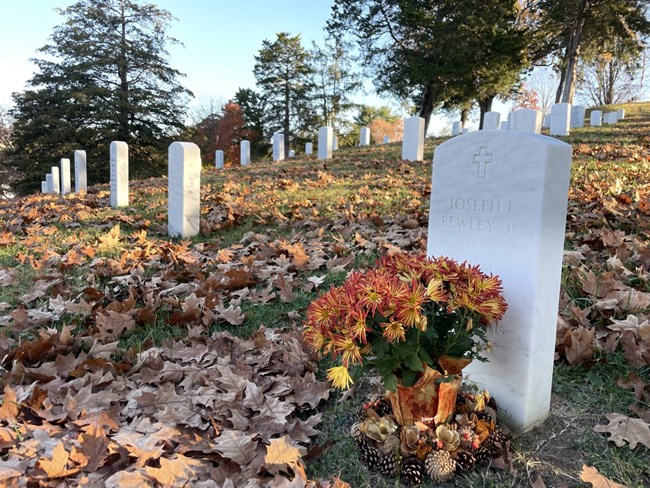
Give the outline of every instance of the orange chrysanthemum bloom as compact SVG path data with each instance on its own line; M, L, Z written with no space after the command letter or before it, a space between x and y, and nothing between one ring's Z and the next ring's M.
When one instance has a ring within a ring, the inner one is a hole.
M390 321L382 324L383 330L383 336L390 342L395 342L399 340L404 341L405 339L405 329L402 323L398 321Z
M327 378L332 384L336 388L343 389L347 389L353 382L348 370L345 366L337 366L327 370Z
M422 306L426 299L426 290L420 283L415 280L413 280L410 287L405 295L398 300L398 304L396 316L406 327L412 327L418 325L422 325Z

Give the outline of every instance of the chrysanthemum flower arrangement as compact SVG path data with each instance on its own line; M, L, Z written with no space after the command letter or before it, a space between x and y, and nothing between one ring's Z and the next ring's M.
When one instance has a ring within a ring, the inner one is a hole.
M348 388L352 382L351 368L364 369L375 368L387 389L394 391L398 385L409 386L414 385L425 366L446 374L445 362L451 358L462 361L485 360L481 353L489 347L486 335L487 328L501 318L506 310L506 304L501 292L501 282L498 277L485 275L478 267L443 257L431 258L421 255L396 254L379 260L376 267L365 273L357 272L351 274L342 286L331 288L308 306L304 336L314 351L340 359L341 365L328 369L328 378L336 388Z
M483 352L488 349L487 330L504 315L506 308L499 278L482 273L478 267L443 257L436 258L400 254L382 258L370 271L352 273L341 286L332 288L309 305L304 336L315 352L330 355L342 364L328 369L328 378L336 388L348 388L353 382L353 376L371 368L376 370L388 392L386 397L370 401L364 407L363 419L352 427L351 434L360 449L362 461L387 476L399 476L410 484L418 484L427 476L436 482L448 481L458 471L466 471L497 457L507 456L509 443L504 431L496 425L496 404L487 392L461 383L461 369L474 359L484 361Z

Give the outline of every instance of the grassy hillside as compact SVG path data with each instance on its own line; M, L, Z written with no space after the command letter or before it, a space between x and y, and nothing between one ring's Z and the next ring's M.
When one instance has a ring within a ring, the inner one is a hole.
M129 208L110 209L108 186L93 186L86 195L36 195L0 206L0 310L3 404L0 410L0 479L15 485L22 474L33 482L120 485L131 483L180 485L185 480L232 480L237 487L252 477L274 486L285 471L301 477L304 461L309 479L322 480L338 477L356 487L388 487L397 483L369 473L359 460L348 432L362 404L378 385L366 380L344 398L321 381L328 363L306 355L298 331L310 300L332 284L339 284L350 270L367 266L383 253L425 251L432 153L442 139L428 141L424 162L402 163L399 144L339 150L331 161L298 158L280 163L203 170L201 197L201 235L188 241L167 238L167 180L155 179L131 182ZM592 466L608 478L634 488L650 485L647 447L618 447L592 428L607 421L604 414L617 413L650 422L650 278L650 103L626 104L627 117L617 125L576 130L566 139L574 148L551 418L540 428L512 441L513 463L505 469L481 469L455 479L455 486L529 486L540 477L547 486L591 486L580 481L583 465ZM271 445L286 454L276 463L268 459Z

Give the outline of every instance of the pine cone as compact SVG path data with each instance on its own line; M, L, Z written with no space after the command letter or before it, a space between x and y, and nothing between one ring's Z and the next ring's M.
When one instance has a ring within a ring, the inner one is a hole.
M464 450L458 450L455 455L455 461L458 472L468 472L474 467L476 463L476 459L472 453L468 451Z
M493 456L488 448L482 445L474 452L474 456L476 460L476 464L482 465L487 464L493 459Z
M391 453L382 456L379 461L377 467L378 471L383 475L389 477L396 477L398 473L399 469L399 459L395 453Z
M488 421L489 422L496 422L497 416L496 411L492 408L489 406L485 406L484 410L477 412L477 415L479 419L483 419Z
M384 455L395 454L400 445L400 440L398 436L393 434L388 437L385 441L380 443L378 442L375 443L375 447Z
M403 463L402 470L402 479L406 484L411 485L418 485L423 483L425 472L424 463L418 459L414 457L406 459Z
M392 415L392 407L389 401L385 398L381 398L375 403L374 409L380 417L388 416Z
M456 468L456 463L451 457L449 451L443 450L437 450L431 452L427 457L425 463L425 468L427 473L432 480L437 483L443 483L449 481L454 475Z
M497 428L488 435L481 445L481 447L488 449L492 457L495 457L503 450L504 444L509 438L509 437L501 428Z
M362 462L368 466L372 470L376 469L380 461L383 456L376 448L368 444L360 445L361 454L361 458Z

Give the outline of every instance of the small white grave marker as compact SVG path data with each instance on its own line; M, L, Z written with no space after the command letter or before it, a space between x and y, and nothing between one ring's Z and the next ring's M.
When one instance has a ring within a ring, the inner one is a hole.
M280 133L276 133L273 137L273 162L284 160L285 157L284 152L284 134Z
M489 111L484 114L483 125L483 130L495 130L499 129L500 119L500 113L495 111Z
M295 156L295 151L293 150L289 150L288 155L289 158L294 158Z
M324 126L319 128L318 147L318 159L332 159L333 128L329 126Z
M43 194L47 194L48 192L48 185L47 181L42 181L41 184L41 191Z
M479 265L484 272L498 274L503 283L504 295L508 305L507 313L488 336L494 347L487 355L488 363L474 362L466 369L469 379L490 390L516 431L525 431L544 421L549 413L556 329L571 160L571 146L554 138L522 132L504 131L479 131L460 138L452 138L436 148L433 163L427 254L431 256L445 256Z
M61 190L60 181L60 172L59 167L53 166L51 167L52 183L52 192L55 193L59 194Z
M246 140L242 140L240 143L240 165L245 166L249 165L251 161L250 156L250 141Z
M190 237L198 234L200 229L200 183L201 161L200 150L196 144L188 142L174 142L169 146L168 155L168 235L173 236Z
M593 110L590 115L590 125L593 127L597 127L602 126L602 111L598 110Z
M452 136L456 136L461 134L462 127L461 126L461 122L459 121L454 121L452 124Z
M128 206L129 202L129 184L128 151L128 143L121 141L113 141L110 145L110 192L111 206L114 208Z
M388 135L384 135L382 143L385 144L386 144L390 143L390 139Z
M625 109L618 109L617 112L617 119L619 120L623 120L625 117Z
M500 122L500 130L509 130L509 124L508 120L505 120Z
M411 161L419 161L423 160L424 140L424 118L416 116L404 119L404 128L402 146L402 160Z
M46 173L46 178L47 192L45 193L54 193L54 189L53 178L52 173L48 173L47 175Z
M338 150L339 148L338 136L336 134L332 133L332 150Z
M216 150L215 153L215 168L218 169L223 169L224 167L224 151L222 150Z
M61 194L67 194L71 192L71 168L70 159L66 158L61 158L60 163L61 187Z
M309 142L305 144L305 153L306 155L310 155L313 154L313 143Z
M581 105L576 105L571 107L571 121L570 128L584 128L585 116L586 108Z
M513 112L512 111L509 117L509 131L526 132L540 134L542 121L542 113L533 109L521 109Z
M362 127L360 133L360 146L369 146L370 144L370 129L367 127Z
M75 192L87 192L87 162L86 151L82 150L74 150L74 166Z
M563 136L568 136L570 131L571 111L571 104L567 103L558 103L551 106L550 135Z

